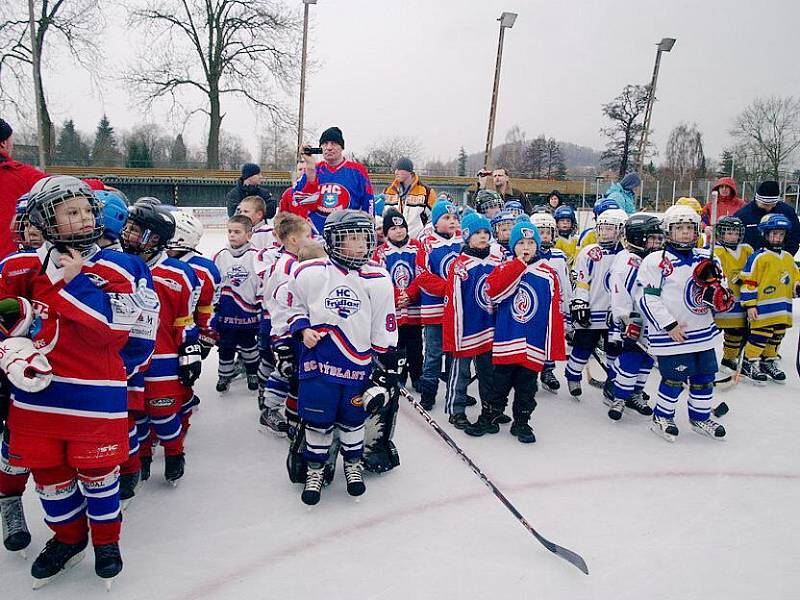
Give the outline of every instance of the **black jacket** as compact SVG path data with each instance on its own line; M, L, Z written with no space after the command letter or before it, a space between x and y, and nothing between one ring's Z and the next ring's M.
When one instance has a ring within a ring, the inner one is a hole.
M277 205L276 201L272 199L270 192L264 187L258 186L243 185L240 179L235 186L227 193L226 198L227 211L229 217L234 215L241 200L248 196L259 196L264 200L266 207L266 212L265 219L270 219L274 217L277 209Z
M751 201L736 212L734 216L740 218L745 226L745 234L744 241L756 249L763 247L763 240L758 230L758 225L764 215L773 213L785 215L792 222L792 228L787 237L784 248L790 254L795 255L800 247L800 222L794 208L782 201L778 202L771 211L767 211L757 205L755 201Z

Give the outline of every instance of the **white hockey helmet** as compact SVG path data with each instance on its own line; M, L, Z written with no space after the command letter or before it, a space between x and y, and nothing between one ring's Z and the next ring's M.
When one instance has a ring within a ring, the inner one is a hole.
M557 228L556 219L549 213L539 212L541 213L535 213L530 216L530 221L539 231L541 236L542 229L550 229L550 242L542 241L540 245L543 250L548 250L554 245Z
M680 204L676 204L666 209L662 222L664 231L669 244L677 248L686 249L695 247L699 235L701 224L701 217L694 209L689 206ZM692 241L684 242L675 240L672 234L672 227L679 224L691 224L694 228L694 235Z
M181 250L188 251L196 249L202 237L204 229L202 224L198 218L188 211L178 210L173 212L176 224L175 234L166 247L171 250Z
M597 243L604 248L613 248L619 243L628 217L627 213L621 209L609 209L601 213L597 218L595 228L597 239ZM612 239L604 239L599 229L603 226L610 226L615 228L616 234Z

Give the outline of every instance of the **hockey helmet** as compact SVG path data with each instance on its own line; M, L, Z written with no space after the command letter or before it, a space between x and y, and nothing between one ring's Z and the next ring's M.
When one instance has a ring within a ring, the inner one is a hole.
M121 235L121 243L125 251L133 254L150 253L163 249L174 235L176 226L173 214L164 207L146 202L137 201L133 206L129 207L129 217ZM135 224L141 231L141 235L136 235L130 228L130 224Z
M602 247L608 249L612 249L618 244L626 222L628 217L624 210L617 208L613 208L604 211L597 217L595 229L598 244ZM613 227L615 233L607 238L604 234L607 227Z
M197 217L188 211L178 210L172 213L176 223L174 236L167 244L166 248L172 250L187 251L196 250L202 237L204 230L203 225Z
M782 249L786 239L786 235L792 230L792 222L785 216L781 214L772 213L763 216L758 225L758 229L764 241L764 246L769 249L774 250L778 250ZM774 231L784 231L786 234L780 243L769 243L767 234Z
M488 190L482 189L477 192L475 202L477 212L481 214L485 214L492 208L504 209L505 205L503 198L499 193L493 190Z
M555 209L553 215L558 227L558 221L569 219L572 222L569 230L563 229L565 230L558 229L559 233L567 237L575 233L577 229L577 218L574 210L571 206L563 205Z
M36 182L29 193L27 213L30 224L40 230L44 239L51 242L60 250L70 247L80 250L88 248L98 240L103 232L103 220L100 203L95 197L92 190L86 183L75 177L64 175L56 175L44 178ZM78 210L59 210L58 207L74 199L85 199L88 203L93 219L92 223L83 223L84 216L77 214Z
M625 235L626 247L632 252L642 257L657 249L663 245L664 234L662 229L660 220L654 215L646 213L637 213L630 216L625 225ZM657 236L658 246L654 248L647 243L651 241L651 236Z
M525 214L524 206L520 201L516 200L510 200L505 203L504 210L506 210L516 217L517 216Z
M127 205L121 197L114 192L106 191L95 191L93 195L101 202L104 222L105 227L103 235L107 238L114 241L118 239L128 217L128 209Z
M715 227L716 240L721 246L732 249L736 249L743 241L745 232L745 226L740 218L733 216L723 216L718 221ZM735 232L737 236L735 241L727 241L727 233Z
M693 210L699 215L702 213L702 206L696 198L692 197L682 197L677 200L675 204L678 205L687 206Z
M619 203L615 200L608 198L601 198L595 202L593 208L593 212L596 218L605 211L613 209L621 209Z
M557 228L555 220L552 215L547 212L545 213L536 213L530 216L530 221L539 231L541 239L540 245L543 250L547 250L553 247ZM549 241L541 237L544 229L550 229Z
M323 229L324 248L332 261L348 269L359 269L367 263L375 250L375 231L374 226L368 215L360 211L345 209L334 212L328 216ZM354 238L359 242L363 241L365 247L354 249L345 249L345 243Z
M700 215L693 209L686 205L675 204L667 209L662 220L662 227L669 245L682 250L690 249L695 247L699 234L701 222ZM694 228L694 235L692 240L684 242L676 240L673 236L673 226L682 224L691 224Z

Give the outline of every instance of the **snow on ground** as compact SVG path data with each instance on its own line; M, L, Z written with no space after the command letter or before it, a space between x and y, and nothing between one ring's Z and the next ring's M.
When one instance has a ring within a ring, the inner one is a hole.
M584 556L591 572L588 577L539 546L408 404L401 405L396 437L402 465L384 476L368 475L366 495L357 503L346 494L341 472L311 512L299 500L301 486L289 483L285 469L286 441L258 432L256 398L239 379L225 396L215 393L216 356L208 359L197 389L202 401L188 437L186 475L175 489L164 482L161 452L153 463L153 474L125 513L122 542L125 568L109 595L94 574L92 552L74 569L35 594L35 598L94 598L178 600L200 598L302 598L331 600L423 598L672 599L795 598L800 581L800 548L795 539L800 526L800 475L797 427L800 386L793 364L798 332L795 327L782 345L790 384L756 388L745 383L717 395L732 407L723 419L729 436L721 443L691 433L682 399L677 420L681 435L672 445L650 433L648 419L628 412L618 424L608 420L600 391L586 386L582 402L540 391L533 421L537 444L519 445L504 425L499 435L471 438L447 424L441 397L432 414L542 535ZM24 501L33 537L28 560L0 551L0 596L5 600L34 597L28 569L49 536L36 495L29 488ZM221 233L204 240L210 251L223 243ZM647 388L654 393L655 376Z

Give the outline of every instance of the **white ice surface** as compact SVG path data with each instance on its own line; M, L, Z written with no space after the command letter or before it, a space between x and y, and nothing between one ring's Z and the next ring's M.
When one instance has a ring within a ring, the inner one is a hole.
M208 358L197 391L202 400L188 437L186 475L175 489L164 482L162 453L158 450L151 477L125 512L121 546L125 567L109 596L93 571L91 548L82 564L41 590L31 591L30 564L50 536L32 486L25 494L25 506L33 538L27 562L0 549L0 600L24 598L93 598L178 600L199 598L362 599L449 598L548 599L779 599L800 597L800 482L798 420L800 386L793 364L798 334L795 327L782 345L789 385L757 388L744 383L716 396L732 408L723 420L729 436L721 443L691 433L683 399L676 419L682 434L672 445L650 433L648 419L628 412L618 424L608 420L600 391L586 385L583 400L577 404L563 391L554 396L540 390L533 419L537 443L520 445L503 426L499 435L471 438L447 424L440 397L433 416L544 536L583 555L591 571L588 577L540 546L406 402L402 403L395 437L402 465L385 476L367 476L367 492L358 504L346 494L341 473L323 493L320 504L309 512L299 499L301 486L289 483L285 470L286 441L257 432L256 398L239 379L223 397L215 393L216 356ZM217 232L204 241L209 252L223 243ZM653 394L658 377L653 377L647 388Z

